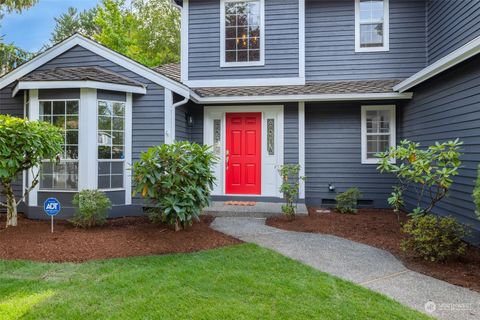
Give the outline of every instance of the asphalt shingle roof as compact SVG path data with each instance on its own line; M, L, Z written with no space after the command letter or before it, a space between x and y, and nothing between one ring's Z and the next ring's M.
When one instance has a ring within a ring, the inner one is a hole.
M123 76L105 69L97 67L74 67L72 68L58 68L46 70L36 70L18 80L21 81L94 81L117 84L141 87L145 87L142 83L135 81Z
M250 96L264 96L287 95L307 95L330 94L352 94L375 93L393 93L393 87L401 81L401 79L386 79L382 80L341 81L329 82L308 83L304 85L270 86L232 87L210 87L194 88L193 91L201 97L227 97ZM155 71L177 82L181 81L180 64L168 64L154 68Z

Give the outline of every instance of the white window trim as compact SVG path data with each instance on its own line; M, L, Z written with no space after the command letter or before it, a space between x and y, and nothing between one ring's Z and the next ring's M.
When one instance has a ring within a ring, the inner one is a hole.
M375 159L367 158L367 142L366 135L367 137L366 118L366 112L373 110L386 110L390 111L390 146L396 146L396 105L362 105L361 108L361 164L378 164L379 159ZM392 162L396 162L393 159Z
M389 51L389 0L384 0L384 19L383 23L384 29L384 39L382 47L376 47L362 48L360 45L360 0L355 0L355 52L378 52Z
M220 3L220 61L220 67L224 68L227 67L238 67L261 66L265 66L265 5L264 0L242 0L245 2L249 2L258 1L260 4L260 60L251 62L226 62L225 49L225 11L225 4L229 2L238 2L241 0L221 0Z

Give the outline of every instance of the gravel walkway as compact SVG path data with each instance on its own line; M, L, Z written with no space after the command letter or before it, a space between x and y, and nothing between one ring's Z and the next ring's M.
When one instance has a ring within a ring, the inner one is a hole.
M286 231L271 227L265 225L265 219L259 218L237 218L219 217L212 223L211 227L217 230L247 242L251 242L276 251L320 270L361 285L386 295L406 305L438 318L459 320L480 319L480 294L465 288L453 285L407 269L401 262L388 252L369 246L331 235Z

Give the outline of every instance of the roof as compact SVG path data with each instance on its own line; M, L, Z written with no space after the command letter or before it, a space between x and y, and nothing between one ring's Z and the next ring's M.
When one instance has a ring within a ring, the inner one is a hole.
M181 82L181 68L180 64L174 63L169 63L171 64L167 64L153 68L155 71L175 81L180 82Z
M36 70L27 75L24 76L18 80L23 82L44 81L93 81L141 87L146 87L141 83L130 79L105 69L98 67L77 67L73 68L58 68L47 70Z
M192 89L201 97L215 97L248 96L299 95L312 95L335 94L351 94L356 93L360 94L369 93L393 93L393 86L401 81L397 79L389 79L387 80L348 81L334 82L328 82L308 83L305 85L267 86L243 87L228 87L202 88Z

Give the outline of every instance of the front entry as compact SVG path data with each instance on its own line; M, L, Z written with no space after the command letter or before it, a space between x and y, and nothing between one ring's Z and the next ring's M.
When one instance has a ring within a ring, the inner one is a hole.
M226 145L225 156L226 186L225 190L227 194L244 194L261 195L261 143L262 113L226 113Z

